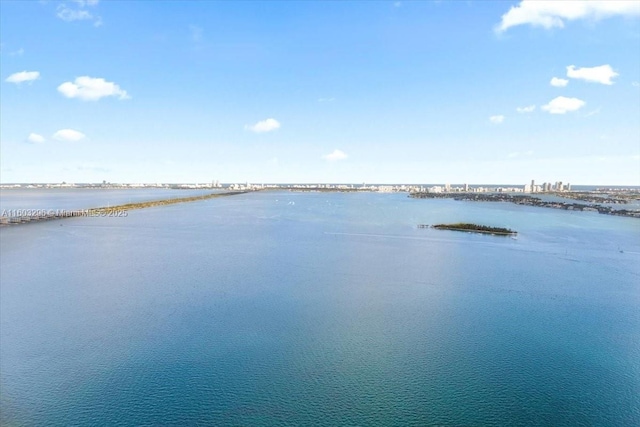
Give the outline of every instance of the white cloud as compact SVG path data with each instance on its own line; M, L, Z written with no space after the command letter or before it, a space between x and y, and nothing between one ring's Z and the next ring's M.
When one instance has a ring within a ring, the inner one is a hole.
M76 78L74 82L65 82L58 87L58 91L65 96L69 98L78 98L84 100L98 100L103 97L114 96L121 100L130 99L130 96L116 84L112 82L108 82L102 78L94 78L86 76Z
M337 161L346 159L348 157L347 154L342 151L336 148L333 152L326 155L322 156L322 158L328 161Z
M495 124L500 124L504 122L505 116L503 115L494 115L489 118L490 121Z
M635 87L640 87L640 82L634 81L633 83L632 81L632 86Z
M45 138L41 135L34 133L30 133L27 138L27 141L33 143L41 143L45 142Z
M583 0L561 1L546 1L522 0L519 5L511 7L509 11L502 16L501 21L495 28L496 33L501 33L512 27L527 24L536 27L542 27L546 29L555 28L563 28L566 21L572 21L582 19L587 19L595 21L615 16L640 16L640 2L628 0Z
M550 101L549 103L541 107L543 110L547 111L551 114L564 114L568 112L580 110L578 109L582 108L586 104L585 101L575 98L571 98L559 96Z
M102 26L102 18L93 14L86 9L86 7L95 7L99 2L99 0L71 0L75 7L63 3L58 6L56 16L66 22L81 21L93 21L95 27Z
M569 82L569 80L555 77L553 77L550 82L550 85L556 87L566 87Z
M331 102L335 101L335 98L331 97L332 98L320 98L319 97L318 102L322 103L327 102Z
M89 12L85 10L81 10L71 9L63 5L58 9L57 17L67 22L77 21L82 20L93 20L94 16Z
M8 82L18 84L25 82L30 82L39 79L40 73L36 71L21 71L23 72L18 72L11 75L4 81Z
M519 113L530 113L534 111L536 107L535 105L531 105L529 106L521 107L517 107L516 110Z
M268 118L268 119L258 122L253 125L246 125L244 129L257 133L263 133L273 131L278 129L282 126L277 120L272 118Z
M614 83L610 79L617 77L619 74L613 70L611 66L607 64L599 66L593 67L576 68L573 64L567 67L567 76L574 79L578 79L607 85L611 85Z
M84 134L78 131L71 129L61 129L53 134L53 138L59 141L67 141L74 142L82 140L85 136Z
M9 55L12 56L23 56L24 52L25 52L23 48L19 48L18 50L11 52L9 52Z

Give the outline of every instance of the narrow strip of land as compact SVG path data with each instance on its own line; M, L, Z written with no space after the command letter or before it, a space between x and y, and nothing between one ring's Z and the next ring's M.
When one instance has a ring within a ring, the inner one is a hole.
M97 213L116 211L125 211L138 209L182 203L204 200L219 197L228 196L247 193L244 191L237 191L233 192L216 193L180 198L173 198L160 200L148 201L124 204L115 206L95 208L89 209L90 212Z
M575 211L593 211L601 214L630 217L635 218L640 218L640 210L628 209L615 209L609 206L604 206L590 202L584 203L572 203L557 201L546 201L539 198L527 195L515 195L500 193L439 193L415 192L409 194L409 198L424 199L435 199L450 198L459 201L502 202L508 202L521 205L560 209ZM604 199L599 203L610 202L621 203L619 199ZM558 193L557 195L561 197L566 197L566 193ZM580 200L585 199L576 197L573 199ZM630 197L629 200L637 200ZM627 199L624 203L628 203Z
M482 225L467 223L457 223L453 224L437 224L430 227L442 230L447 230L469 232L488 234L504 236L514 235L518 233L513 230L507 228L486 226ZM425 226L423 225L418 228L425 228Z
M195 196L146 201L103 207L85 209L69 210L46 210L42 209L24 210L25 214L21 215L7 216L0 217L0 225L12 225L62 219L76 217L91 217L126 216L126 212L133 210L191 202L200 201L220 197L242 194L247 193L244 191L233 191L227 192L213 193Z

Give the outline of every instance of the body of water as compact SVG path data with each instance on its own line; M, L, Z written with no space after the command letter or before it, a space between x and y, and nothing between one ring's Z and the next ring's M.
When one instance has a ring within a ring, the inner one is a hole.
M636 219L497 203L409 199L406 194L260 192L128 212L127 218L77 218L1 228L0 233L0 420L3 425L282 425L619 426L640 425L640 222ZM420 225L461 221L512 228L520 233L514 238L416 228ZM92 199L91 205L105 206L107 200Z
M196 196L216 192L221 190L203 189L192 190L188 189L164 189L160 188L136 189L103 189L81 188L57 188L49 189L27 188L9 188L0 190L0 211L21 210L36 210L41 209L50 210L64 209L69 210L86 209L111 206L130 203Z

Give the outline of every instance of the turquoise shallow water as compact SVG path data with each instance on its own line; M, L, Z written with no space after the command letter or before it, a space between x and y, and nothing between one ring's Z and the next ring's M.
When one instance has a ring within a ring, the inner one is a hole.
M0 422L9 425L561 425L627 426L640 424L640 220L504 204L409 199L403 194L364 194L263 192L129 212L127 218L80 218L0 229ZM517 239L415 228L418 223L466 221L513 228L520 232Z

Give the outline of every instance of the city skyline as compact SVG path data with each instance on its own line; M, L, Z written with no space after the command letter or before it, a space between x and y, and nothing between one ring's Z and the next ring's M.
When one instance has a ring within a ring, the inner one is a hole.
M69 188L73 187L86 188L169 188L198 189L238 189L242 190L316 188L333 189L367 190L385 192L401 192L422 191L438 193L447 192L518 192L533 193L556 192L570 192L574 186L570 183L564 183L560 181L536 184L535 180L521 185L505 183L500 184L492 183L477 184L461 183L373 183L310 183L300 182L296 183L248 182L222 182L215 180L208 182L178 183L140 183L110 182L103 180L102 182L86 183L75 182L45 183L0 183L0 188ZM577 187L592 187L583 184ZM633 187L637 186L620 186L620 188Z
M632 53L640 49L640 2L612 1L534 2L197 2L120 2L79 0L62 2L0 2L0 55L2 63L0 90L0 183L58 182L189 183L203 182L358 183L501 183L524 186L534 176L537 182L570 182L575 185L640 185L640 58Z

